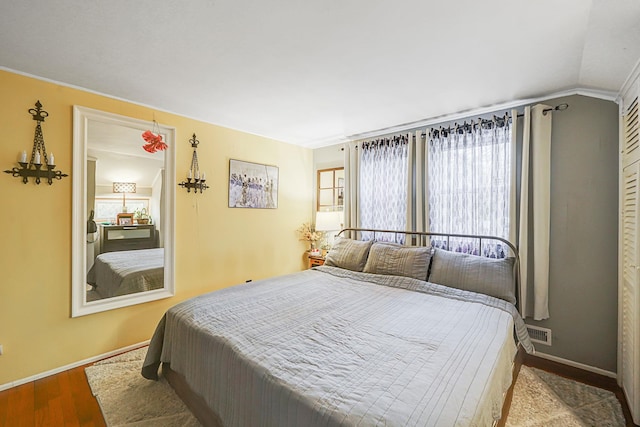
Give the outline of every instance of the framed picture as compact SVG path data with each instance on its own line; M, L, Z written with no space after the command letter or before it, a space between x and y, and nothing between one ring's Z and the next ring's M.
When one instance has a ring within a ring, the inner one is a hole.
M134 221L133 216L135 215L132 213L121 213L117 214L117 225L133 225Z
M229 172L229 208L253 208L276 209L278 205L279 168L274 166L230 159Z

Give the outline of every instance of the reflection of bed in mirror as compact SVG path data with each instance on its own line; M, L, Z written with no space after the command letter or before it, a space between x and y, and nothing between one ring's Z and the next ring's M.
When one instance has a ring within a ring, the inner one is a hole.
M164 249L160 248L111 252L100 254L87 274L87 283L92 286L92 298L106 298L163 288L164 284Z

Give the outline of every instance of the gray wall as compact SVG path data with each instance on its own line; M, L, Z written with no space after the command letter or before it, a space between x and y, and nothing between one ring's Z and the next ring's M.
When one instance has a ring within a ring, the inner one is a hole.
M553 346L536 345L538 351L616 373L617 356L618 176L618 106L613 102L578 95L545 101L547 105L569 104L568 110L553 113L552 137L551 192L550 283L549 299L550 319L538 322L527 318L526 323L552 329ZM339 149L341 145L314 150L315 170L342 165Z
M552 328L553 346L536 345L538 351L613 372L617 371L617 324L618 212L618 106L613 102L581 96L572 96L545 101L547 105L569 104L568 110L553 113L551 165L551 211L549 319L538 322L528 319L525 323Z

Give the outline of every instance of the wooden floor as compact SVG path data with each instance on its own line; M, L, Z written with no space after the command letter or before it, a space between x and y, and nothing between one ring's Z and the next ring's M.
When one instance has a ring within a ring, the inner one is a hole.
M97 401L91 393L84 370L83 366L0 392L0 427L83 426L106 426ZM628 427L633 426L628 407L620 389L614 379L598 375L536 357L525 356L524 365L538 368L591 385L613 391L621 402Z
M84 370L85 366L73 369L0 392L0 426L6 427L65 426L106 426L100 408L89 387Z

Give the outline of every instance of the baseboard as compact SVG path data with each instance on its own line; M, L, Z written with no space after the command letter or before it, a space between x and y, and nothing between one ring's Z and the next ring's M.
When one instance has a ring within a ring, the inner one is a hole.
M91 363L135 349L149 344L150 340L147 340L142 342L134 344L83 360L44 372L25 378L0 385L0 391L2 391L18 386L34 381L68 370Z
M601 375L611 378L617 379L617 373L609 371L599 368L577 362L566 359L556 356L543 353L536 350L534 356L549 360L555 362L559 363L583 370Z

